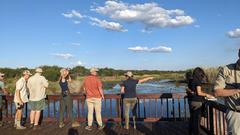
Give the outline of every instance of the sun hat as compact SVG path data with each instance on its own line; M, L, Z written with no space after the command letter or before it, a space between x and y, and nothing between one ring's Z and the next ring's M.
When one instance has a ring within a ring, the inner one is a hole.
M23 75L32 75L29 70L24 70L23 73Z
M90 69L91 74L93 72L98 72L99 70L97 68L93 67Z
M130 77L133 77L133 73L130 71L128 71L128 72L123 75Z
M36 68L36 70L34 70L38 73L42 73L43 72L42 68Z

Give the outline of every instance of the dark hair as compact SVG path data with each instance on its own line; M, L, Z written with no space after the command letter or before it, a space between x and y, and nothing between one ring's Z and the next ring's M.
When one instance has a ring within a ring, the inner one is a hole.
M208 82L208 78L203 69L199 67L195 68L193 71L193 75L192 75L194 83L195 82L207 83Z
M239 48L238 55L240 59L240 50Z
M188 71L187 73L186 71L185 78L187 83L188 83L193 79L193 75L192 71Z

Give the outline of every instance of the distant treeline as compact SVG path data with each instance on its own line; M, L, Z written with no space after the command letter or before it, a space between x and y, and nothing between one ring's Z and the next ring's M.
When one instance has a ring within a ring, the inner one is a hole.
M43 75L50 81L57 81L60 75L60 69L62 69L62 67L56 66L42 66L40 67L44 70ZM4 73L6 78L16 78L20 77L23 71L27 69L31 71L31 73L35 73L35 69L21 68L15 68L17 69L9 68L0 68L0 72ZM136 75L162 74L171 73L178 73L183 74L187 71L168 71L150 70L129 70L131 71ZM118 70L110 68L100 68L99 71L99 75L102 76L122 76L127 71L125 70ZM89 69L84 67L85 66L77 66L70 69L70 73L72 77L83 76L88 75L89 73Z

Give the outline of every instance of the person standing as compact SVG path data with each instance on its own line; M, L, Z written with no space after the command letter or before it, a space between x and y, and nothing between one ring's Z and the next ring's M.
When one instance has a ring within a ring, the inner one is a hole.
M31 71L26 70L24 72L23 70L23 75L16 83L16 89L14 97L15 106L16 106L15 123L16 129L26 129L26 127L22 126L21 123L22 113L24 106L25 103L28 102L27 84L27 82L28 78L29 80L30 75L33 75L29 72Z
M80 126L79 123L76 122L74 117L73 110L73 103L72 98L70 94L71 94L69 90L68 83L72 82L71 81L71 77L70 77L68 69L61 69L60 72L61 75L59 79L59 84L61 88L61 95L60 104L59 113L60 111L59 118L59 128L63 128L65 125L63 121L63 118L66 107L67 107L67 110L72 123L72 127L76 127Z
M240 135L240 48L238 54L239 57L236 63L230 64L220 68L219 73L218 73L214 88L215 92L215 96L224 98L225 104L229 109L228 109L226 114L226 118L228 133L230 135Z
M121 93L125 94L124 95L123 102L125 110L125 124L124 128L127 129L129 129L129 117L130 107L132 111L134 125L134 129L136 129L136 106L137 100L136 87L138 83L142 83L153 79L153 77L149 77L139 80L133 78L133 73L129 71L130 72L125 73L126 80L122 82L121 87Z
M88 126L85 127L86 130L92 130L93 116L93 111L95 110L97 122L98 124L98 129L100 130L104 128L102 121L101 113L102 99L104 99L104 96L102 86L103 86L101 81L97 75L98 69L96 68L91 68L90 71L90 75L86 76L84 79L83 84L83 88L86 94L86 99L88 110Z
M36 72L33 76L29 78L27 85L29 90L30 97L29 100L29 104L31 109L30 116L31 128L32 126L34 130L40 128L39 124L39 120L40 118L41 112L44 108L45 107L46 89L48 86L48 82L45 78L45 77L41 75L43 71L41 68L36 68Z
M190 101L189 105L190 109L190 116L189 131L189 135L199 135L200 133L200 126L201 114L202 106L205 97L208 98L215 98L215 97L211 95L204 92L203 85L206 83L208 83L208 79L204 71L204 70L199 67L198 67L193 70L192 79L192 80L188 82L189 94L188 96L191 98Z
M5 87L4 82L4 74L0 72L0 127L3 126L2 116L3 106L2 101L2 97L5 93L5 95L8 94L8 93Z

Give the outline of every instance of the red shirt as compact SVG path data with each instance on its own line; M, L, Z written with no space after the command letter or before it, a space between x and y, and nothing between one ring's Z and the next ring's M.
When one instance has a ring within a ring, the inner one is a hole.
M85 89L86 90L86 94L87 98L100 98L102 97L100 92L99 89L100 88L102 87L102 83L100 79L99 80L98 76L90 75L86 77L85 78L83 82L83 86Z

